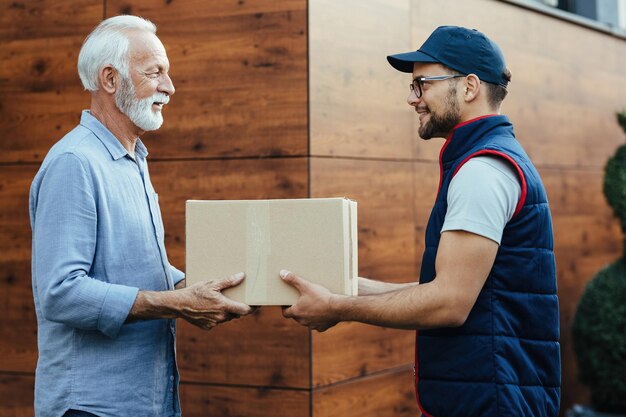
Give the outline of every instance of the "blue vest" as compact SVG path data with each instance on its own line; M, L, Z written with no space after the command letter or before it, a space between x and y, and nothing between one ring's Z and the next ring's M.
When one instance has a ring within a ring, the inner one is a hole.
M539 175L514 135L513 128L507 117L491 115L471 120L457 126L442 148L440 156L441 173L439 191L426 230L426 246L421 267L420 284L435 280L435 259L447 207L447 193L450 182L460 167L472 157L484 154L496 155L509 162L518 173L523 191L513 218L506 225L493 267L465 323L457 328L419 330L416 340L416 383L418 403L424 415L436 417L531 416L556 417L559 409L560 383L559 314L551 217L545 191Z

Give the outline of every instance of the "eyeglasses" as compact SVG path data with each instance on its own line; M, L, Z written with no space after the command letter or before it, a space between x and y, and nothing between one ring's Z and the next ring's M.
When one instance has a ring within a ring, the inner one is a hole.
M421 98L423 90L423 83L431 81L438 81L456 78L466 77L466 75L442 75L438 76L434 76L420 77L415 78L409 86L412 93L414 93L418 99Z

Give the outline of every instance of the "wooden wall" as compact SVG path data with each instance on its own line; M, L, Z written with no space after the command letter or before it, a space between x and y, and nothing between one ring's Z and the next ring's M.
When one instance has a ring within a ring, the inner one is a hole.
M191 199L307 198L308 194L307 61L307 13L305 0L290 1L244 0L212 2L210 8L205 1L126 1L108 0L28 1L0 0L0 161L0 339L0 416L32 416L34 371L37 357L36 328L30 281L30 229L28 219L28 187L49 147L78 122L81 109L89 107L89 95L83 91L74 66L83 38L103 18L123 13L142 15L158 23L158 34L168 50L176 93L164 113L164 128L143 137L150 151L150 168L154 185L160 194L170 262L184 269L184 200ZM266 416L305 416L310 409L310 331L281 317L279 308L265 308L254 315L206 333L180 322L178 344L182 407L186 416Z
M171 73L177 91L166 111L163 129L145 135L153 181L161 200L171 263L184 268L184 200L189 199L239 199L347 196L359 202L360 275L394 281L417 280L425 223L438 183L437 155L442 141L421 142L416 133L417 120L406 104L408 77L390 68L384 56L416 48L438 24L457 24L480 28L502 46L514 76L503 111L512 118L518 135L543 175L553 208L561 306L563 361L563 406L586 401L587 391L577 383L569 332L575 307L585 284L602 265L617 257L621 247L619 229L601 194L602 164L625 139L612 114L626 104L619 92L626 91L626 41L498 1L358 0L228 0L218 2L162 0L0 0L0 185L0 416L31 416L36 349L36 325L30 285L30 229L28 221L28 187L48 148L78 122L80 110L90 105L74 68L83 37L104 17L125 13L139 14L156 22L172 64ZM182 379L181 397L184 416L416 416L412 377L413 333L344 322L326 333L313 333L282 318L278 308L263 308L256 314L206 333L179 322L178 353Z
M572 317L585 284L601 267L619 256L622 247L618 222L613 218L601 192L604 162L626 138L615 120L615 111L626 107L626 77L622 74L626 63L626 41L618 38L510 4L489 0L373 0L366 2L355 0L309 0L309 35L311 196L345 195L359 201L360 274L392 281L417 280L425 224L439 179L437 160L442 140L421 141L417 134L418 120L406 103L410 76L393 70L384 59L387 54L415 50L437 26L450 24L478 28L494 39L503 49L514 78L502 110L514 121L517 135L543 176L553 212L560 302L563 379L562 412L575 402L584 403L589 399L586 389L577 382L571 337ZM347 324L340 331L350 347L370 345L367 351L354 348L356 360L341 363L339 371L329 372L329 359L320 359L320 367L313 366L314 380L351 379L350 387L371 382L359 377L358 364L365 375L388 367L388 373L397 372L411 362L412 342L404 332L385 331L355 324ZM313 334L313 358L323 354L326 345L337 345L341 335ZM378 362L375 370L365 361L373 356Z

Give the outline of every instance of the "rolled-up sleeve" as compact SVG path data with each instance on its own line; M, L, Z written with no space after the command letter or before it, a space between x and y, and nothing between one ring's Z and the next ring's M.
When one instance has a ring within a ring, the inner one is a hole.
M42 176L35 198L33 233L33 263L36 291L44 317L48 320L87 330L97 330L112 338L116 337L127 317L138 293L138 288L114 284L91 278L89 274L95 254L98 222L95 195L90 174L84 167L79 157L69 152L56 156L48 165Z

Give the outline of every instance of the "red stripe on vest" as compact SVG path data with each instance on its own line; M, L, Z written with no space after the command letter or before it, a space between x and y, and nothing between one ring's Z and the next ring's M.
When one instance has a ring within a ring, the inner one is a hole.
M527 185L525 177L521 169L515 160L508 155L502 152L494 150L481 150L469 156L462 161L456 168L452 175L452 179L456 175L460 168L472 158L481 155L494 155L503 158L512 164L516 170L521 182L521 193L520 198L517 204L513 217L517 215L521 210L527 196Z
M443 163L442 159L444 151L449 144L453 136L456 129L476 121L479 120L495 116L498 114L489 114L474 118L458 124L455 126L450 134L447 138L440 151L439 157L440 173L440 180L437 195L438 195L441 189L442 184L443 180Z

